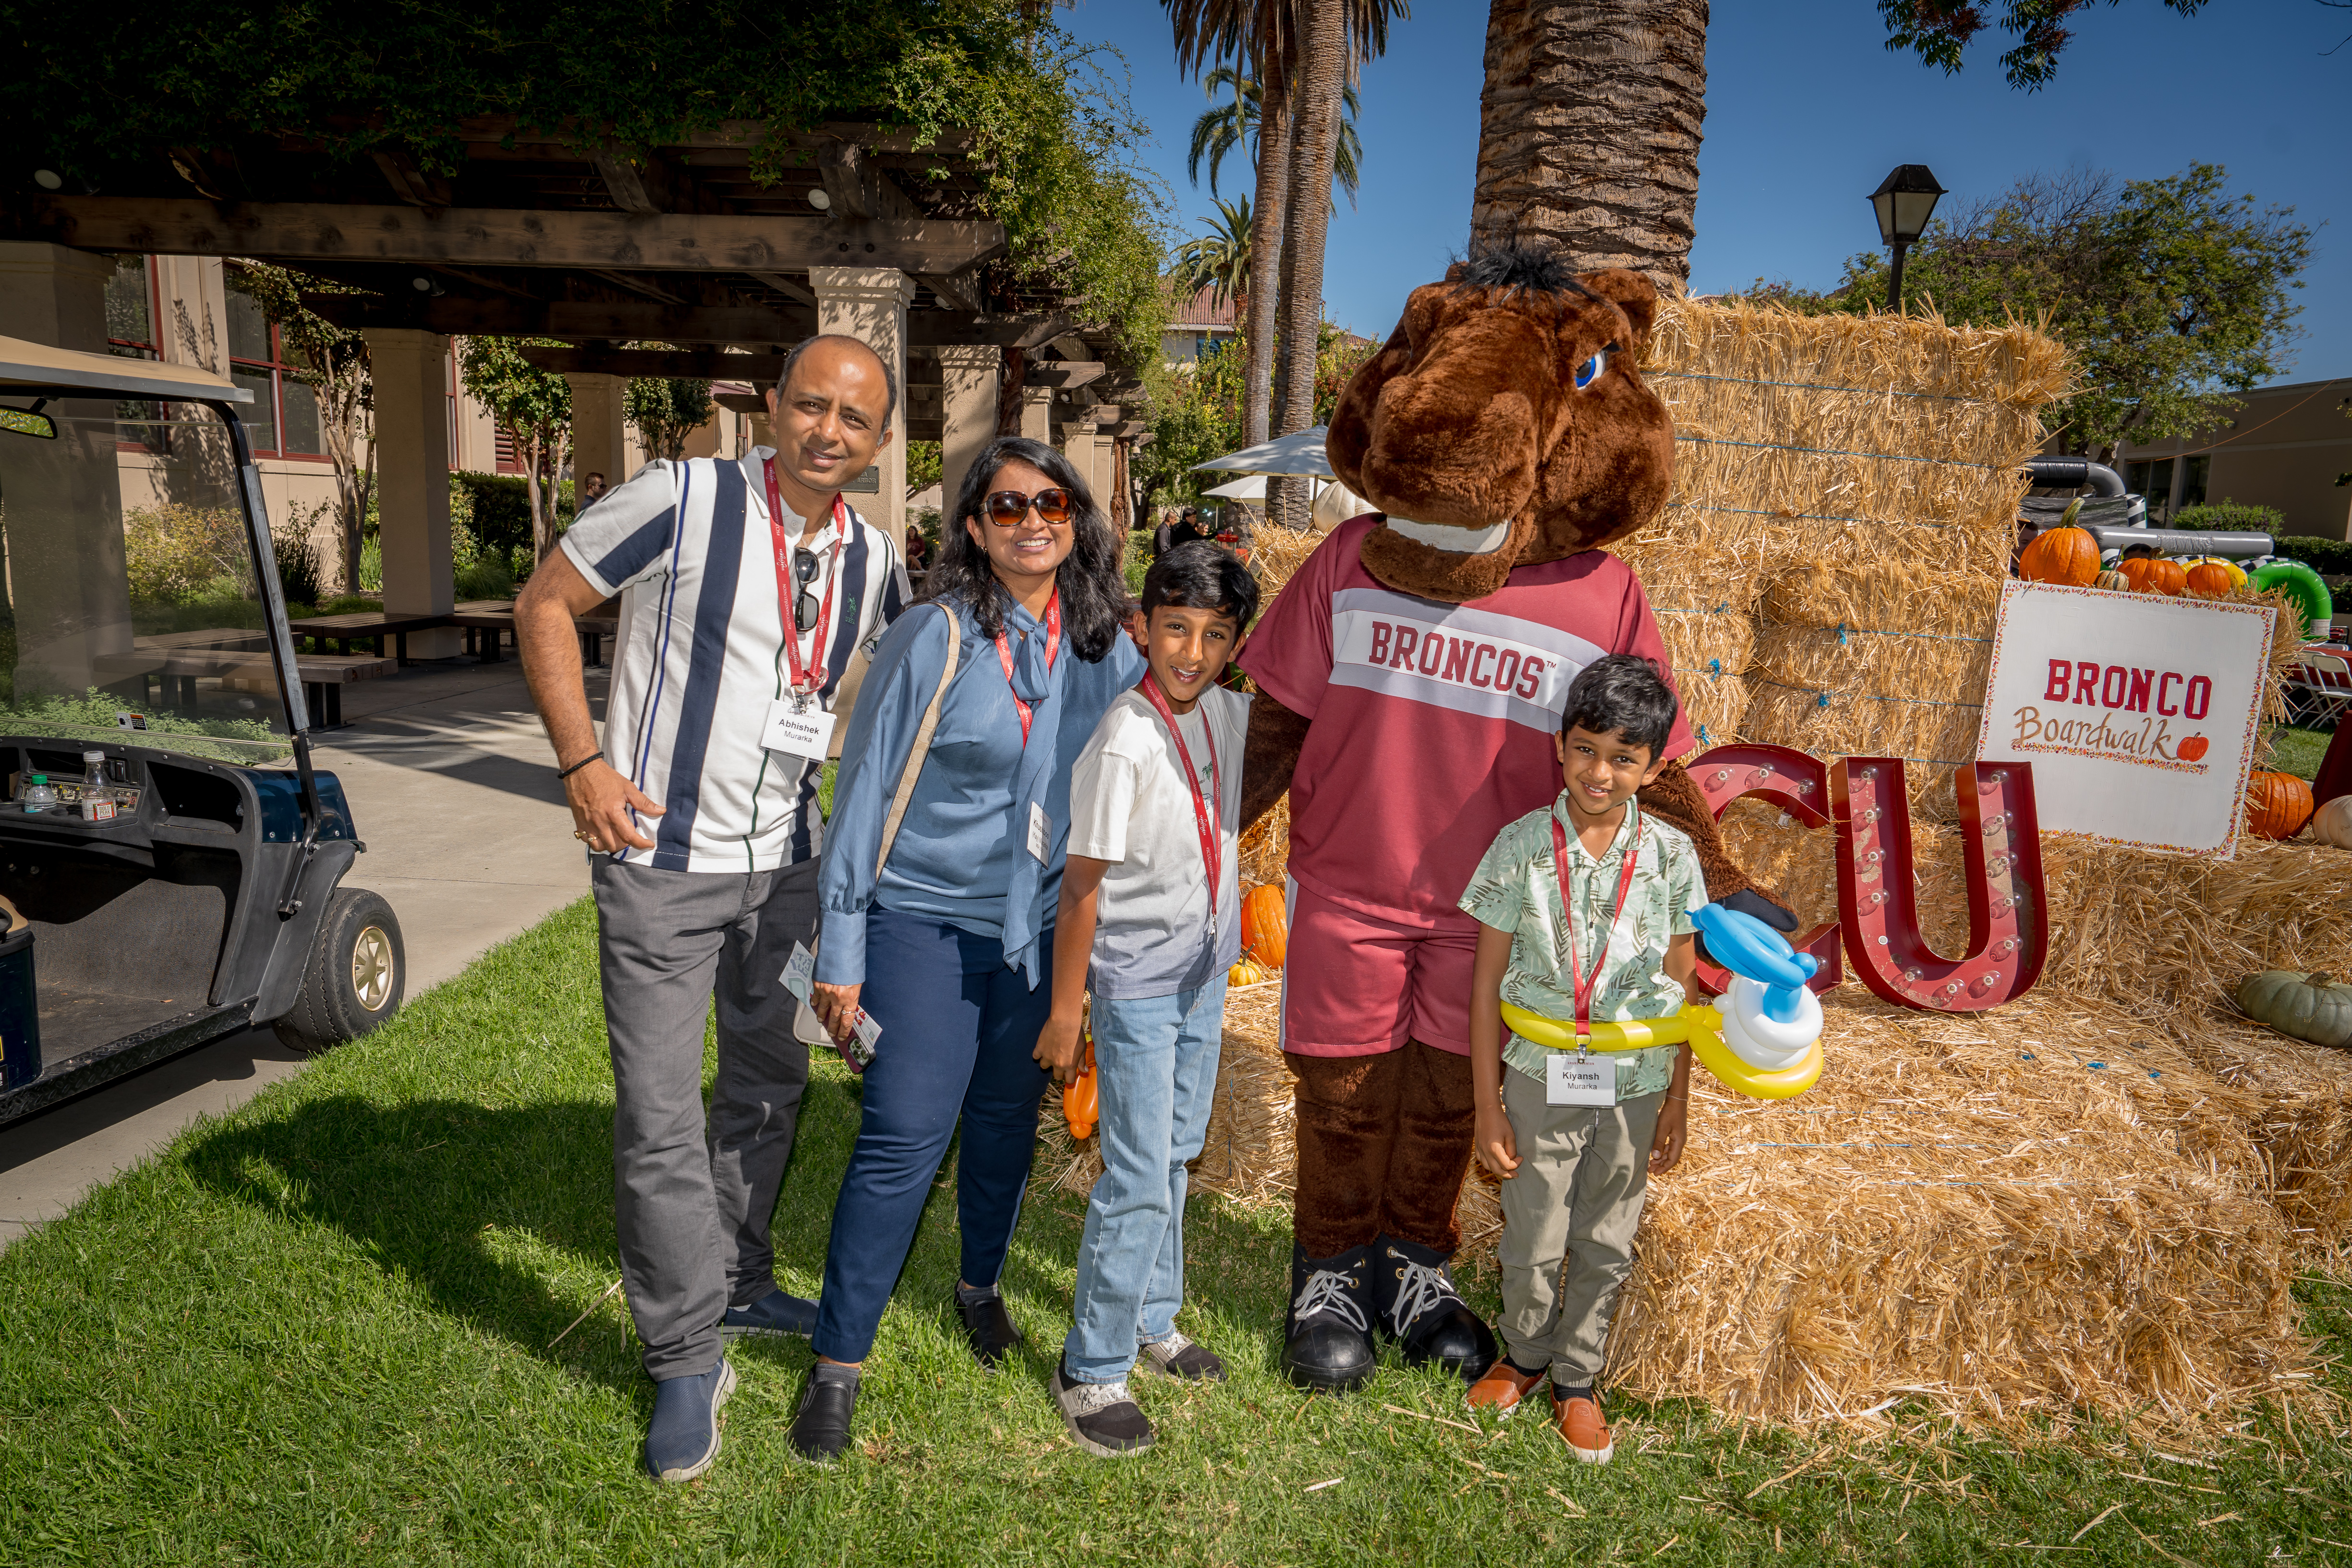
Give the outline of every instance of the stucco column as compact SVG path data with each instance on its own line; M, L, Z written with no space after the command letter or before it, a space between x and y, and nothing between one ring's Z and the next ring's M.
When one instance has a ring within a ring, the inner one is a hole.
M627 479L625 409L625 377L600 373L565 373L572 401L572 470L576 505L582 499L582 488L589 472L601 472L609 488L616 488Z
M447 614L455 602L448 496L447 363L449 340L439 334L406 329L371 329L365 332L373 384L376 462L384 609L393 615ZM461 652L462 634L454 627L410 634L407 647L412 659L450 658Z
M1043 442L1051 442L1052 405L1053 392L1047 388L1024 387L1021 395L1019 436Z
M1094 495L1097 505L1107 505L1107 499L1097 480L1095 471L1096 425L1091 418L1080 417L1060 426L1060 449Z
M941 520L950 522L957 500L971 462L994 435L1003 352L995 346L941 347L939 351L943 385L942 489Z
M5 525L7 568L17 643L16 689L20 699L45 692L79 697L89 687L124 678L94 668L96 657L130 651L132 639L112 401L75 399L51 403L46 411L58 422L58 438L53 442L10 437ZM0 334L89 353L106 352L104 290L115 266L111 258L35 241L0 244ZM208 412L213 429L205 437L224 475L228 437ZM233 474L208 505L237 505Z
M1110 426L1097 425L1093 440L1092 466L1088 479L1108 516L1111 514L1116 484L1115 437L1110 433Z
M893 436L877 456L878 494L849 494L849 502L889 540L895 552L904 555L907 398L907 311L915 293L913 282L896 268L818 267L810 268L810 288L817 297L818 331L853 336L875 350L890 368L898 390L898 405L889 420Z

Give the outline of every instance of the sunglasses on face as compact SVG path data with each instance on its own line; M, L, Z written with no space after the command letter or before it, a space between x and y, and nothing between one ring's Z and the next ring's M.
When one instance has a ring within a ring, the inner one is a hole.
M1009 528L1021 521L1033 506L1041 521L1049 525L1060 525L1069 522L1075 509L1075 500L1068 490L1051 487L1028 497L1013 491L993 492L987 497L987 517L997 526Z
M821 607L811 587L821 568L821 558L814 552L803 549L794 551L794 570L800 591L794 602L793 616L796 632L806 634L814 625Z

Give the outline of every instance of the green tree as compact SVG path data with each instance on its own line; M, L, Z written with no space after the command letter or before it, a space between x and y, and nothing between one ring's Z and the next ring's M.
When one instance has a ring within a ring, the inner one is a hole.
M635 428L647 450L656 458L676 461L681 459L686 440L719 410L710 396L711 382L706 379L644 377L632 379L625 392L624 416Z
M942 481L944 472L941 442L919 440L907 442L905 449L906 471L905 499L910 500L922 490Z
M1213 106L1194 122L1188 153L1187 178L1197 186L1201 163L1207 158L1212 195L1218 195L1221 167L1225 157L1238 148L1245 148L1254 170L1258 155L1259 89L1255 81L1231 66L1220 66L1204 79L1204 90ZM1342 87L1343 113L1333 163L1333 184L1348 195L1352 208L1358 194L1362 156L1361 140L1355 123L1360 102L1355 85L1350 81Z
M234 264L233 284L257 300L278 329L296 375L317 392L321 423L337 485L336 510L341 546L342 593L360 593L364 523L373 510L373 389L368 355L362 333L334 326L301 304L302 294L362 293L361 289L251 260Z
M1986 25L1982 8L1968 0L1878 0L1887 34L1885 47L1890 52L1912 51L1924 64L1940 67L1949 76L1961 70L1964 50ZM2026 91L2037 90L2054 78L2058 56L2073 38L2065 18L2084 6L2087 0L2005 0L2000 21L2000 28L2019 41L2000 59L2010 85ZM2183 16L2194 16L2208 0L2162 0L2164 6ZM2340 5L2343 0L2321 0L2321 4ZM2111 8L2122 0L2107 0Z
M2116 445L2189 435L2239 405L2225 395L2276 378L2294 335L2293 292L2310 253L2311 230L2283 206L2260 206L2251 195L2230 195L2219 165L2197 164L2179 176L2122 184L2100 174L2028 177L1998 197L1936 221L1911 252L1905 276L1905 303L1930 306L1949 321L1978 326L2039 319L2078 357L2081 388L2044 416L2069 450L2111 458ZM1823 294L1767 285L1758 292L1802 311L1864 312L1886 306L1887 259L1874 251L1850 258L1838 287Z
M508 431L523 469L532 524L534 563L543 562L557 538L555 478L569 455L572 397L563 375L530 365L519 352L522 346L541 344L544 341L476 336L463 341L459 364L465 388Z
M1203 289L1212 289L1213 299L1220 305L1234 298L1248 299L1252 289L1250 197L1245 194L1233 199L1215 198L1219 213L1207 234L1187 243L1176 253L1173 280L1176 297L1188 300Z

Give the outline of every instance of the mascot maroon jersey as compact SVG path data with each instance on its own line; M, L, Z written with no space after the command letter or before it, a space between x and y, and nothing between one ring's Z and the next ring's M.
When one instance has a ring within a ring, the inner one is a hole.
M1551 802L1561 785L1554 743L1570 683L1587 664L1608 653L1647 657L1671 679L1667 654L1639 582L1623 562L1600 550L1512 570L1500 591L1459 605L1402 594L1382 585L1360 563L1362 542L1379 521L1364 517L1337 527L1294 575L1247 639L1238 663L1280 705L1311 721L1291 784L1289 872L1307 891L1396 925L1458 929L1473 924L1456 902L1486 851L1507 824ZM1669 760L1687 753L1695 742L1679 712L1665 750Z

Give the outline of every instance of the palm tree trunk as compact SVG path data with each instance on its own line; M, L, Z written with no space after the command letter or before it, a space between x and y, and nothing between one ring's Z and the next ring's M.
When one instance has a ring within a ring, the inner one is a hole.
M1250 352L1244 384L1244 444L1255 445L1269 437L1275 344L1281 318L1279 295L1291 174L1292 116L1284 68L1280 60L1263 48L1256 67L1260 89L1259 139L1255 195L1251 226L1251 274L1245 329Z
M1481 135L1472 219L1472 246L1518 240L1548 240L1579 272L1618 266L1643 272L1668 296L1686 291L1706 83L1706 0L1492 0L1481 106Z
M1312 426L1322 300L1321 291L1342 89L1347 66L1344 7L1334 0L1311 0L1307 10L1292 153L1291 209L1281 265L1283 378L1276 412L1275 435L1287 435ZM1305 480L1283 479L1270 487L1269 520L1282 527L1304 530L1309 523L1309 489Z

